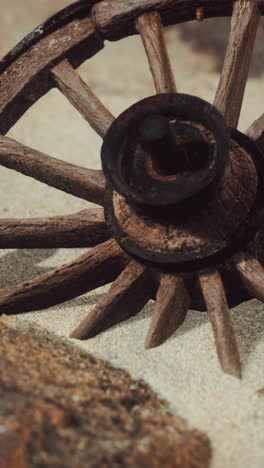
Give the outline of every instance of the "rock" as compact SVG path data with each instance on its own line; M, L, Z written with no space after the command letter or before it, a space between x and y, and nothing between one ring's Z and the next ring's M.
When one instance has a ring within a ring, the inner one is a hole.
M12 320L4 317L0 321L0 350L1 354L0 369L0 467L7 468L50 467L54 468L127 467L151 467L200 468L209 466L211 454L210 444L207 436L195 430L189 430L185 421L170 414L164 402L141 380L133 380L126 371L112 367L108 362L98 359L82 351L68 340L60 338L30 323Z

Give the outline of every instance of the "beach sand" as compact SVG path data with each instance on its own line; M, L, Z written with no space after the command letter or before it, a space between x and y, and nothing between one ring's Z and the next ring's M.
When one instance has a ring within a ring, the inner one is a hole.
M264 385L264 306L256 300L242 304L231 311L241 355L243 368L243 379L239 380L223 373L218 364L211 326L205 313L190 311L186 321L167 343L155 349L146 351L143 344L155 303L150 302L138 316L90 340L76 343L84 349L110 361L115 365L127 369L134 378L143 377L161 396L169 401L173 411L188 420L191 425L207 433L211 439L213 450L212 468L262 468L264 464L264 395L258 392ZM7 135L25 144L66 161L92 168L99 168L101 140L58 91L53 90L29 110ZM228 20L218 19L193 24L181 25L167 29L169 49L179 91L201 97L211 102L217 86L229 24ZM138 37L132 37L116 43L106 43L105 49L78 69L81 75L99 96L112 113L116 115L143 97L154 94L153 84L141 42ZM0 187L1 195L0 214L2 218L51 216L72 213L93 205L2 167L0 173ZM0 22L0 51L2 56L27 33L49 16L70 2L56 0L56 5L50 0L36 2L32 0L0 0L1 13ZM85 249L52 249L48 250L0 250L1 275L0 282L2 287L20 282L68 262L83 253ZM78 323L94 306L108 287L103 287L93 292L48 310L20 315L24 319L33 321L61 335L68 335ZM263 23L258 36L252 69L246 91L239 127L243 131L264 112L264 92Z

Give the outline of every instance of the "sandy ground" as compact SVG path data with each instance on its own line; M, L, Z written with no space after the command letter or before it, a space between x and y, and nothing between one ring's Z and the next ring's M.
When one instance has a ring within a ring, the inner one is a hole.
M134 377L143 377L164 397L170 402L173 410L189 420L190 424L207 432L211 439L214 450L213 468L260 468L264 466L264 396L256 392L264 386L263 364L264 358L264 342L263 305L257 301L250 301L233 310L232 315L243 362L243 381L238 380L221 372L217 361L211 328L206 315L190 311L185 323L167 343L156 349L149 351L144 351L144 341L154 304L150 302L141 314L91 340L79 343L83 348L111 361L115 365L126 368ZM88 167L100 168L100 140L58 91L52 91L36 104L9 133L11 137L56 157ZM217 84L229 27L228 21L220 19L174 27L167 31L170 52L179 90L212 101ZM153 85L140 39L135 37L113 44L107 43L105 49L79 69L80 73L115 115L139 99L154 93ZM1 206L0 217L30 217L71 213L87 207L87 203L1 167L0 174ZM56 11L68 4L66 0L56 0L56 7L51 0L34 1L30 0L0 0L0 52L2 56L30 30ZM82 253L82 249L54 250L9 250L0 252L1 274L1 287L25 280L69 261ZM68 335L75 326L99 300L105 288L96 291L59 306L40 312L23 314L23 318L34 321L62 335ZM264 30L262 22L256 45L252 68L247 87L239 128L244 131L264 110L264 76L263 46Z

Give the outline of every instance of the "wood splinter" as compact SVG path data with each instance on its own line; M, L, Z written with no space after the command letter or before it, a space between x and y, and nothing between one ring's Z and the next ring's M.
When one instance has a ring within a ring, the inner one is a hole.
M78 326L71 334L71 338L85 339L90 338L103 331L137 314L151 298L153 293L153 288L150 275L147 273L147 268L132 260L112 285L110 289L96 307Z
M207 309L211 322L215 338L216 346L219 360L224 371L241 379L241 365L239 353L231 318L221 278L217 271L216 271L201 273L200 276L200 283Z
M178 277L174 275L162 274L160 279L160 283L156 299L156 307L153 314L150 327L146 338L145 347L148 348L152 348L158 346L164 342L178 329L185 319L191 303L190 297L184 285L182 278Z
M161 20L159 13L155 12L145 13L136 20L136 30L140 33L148 59L151 72L153 77L156 90L157 93L174 93L177 91L168 52Z

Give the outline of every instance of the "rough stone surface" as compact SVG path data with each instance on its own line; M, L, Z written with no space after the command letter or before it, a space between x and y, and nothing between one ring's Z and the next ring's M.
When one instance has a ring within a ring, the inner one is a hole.
M1 318L0 323L0 353L2 357L0 363L0 468L55 467L73 468L104 467L143 467L200 468L209 466L210 454L210 444L207 436L195 430L188 430L185 421L170 414L165 405L143 380L135 381L125 371L114 368L106 361L102 361L80 350L69 342L28 323L20 324L10 319Z

